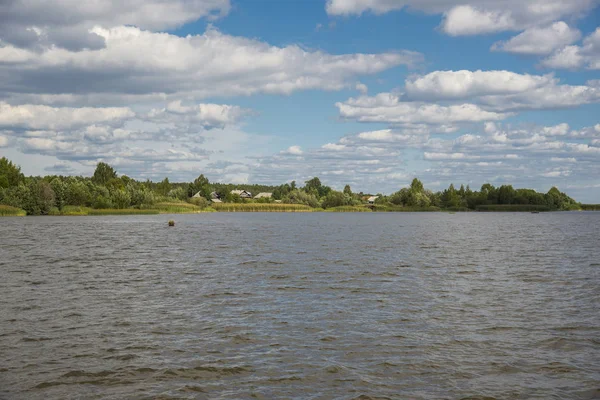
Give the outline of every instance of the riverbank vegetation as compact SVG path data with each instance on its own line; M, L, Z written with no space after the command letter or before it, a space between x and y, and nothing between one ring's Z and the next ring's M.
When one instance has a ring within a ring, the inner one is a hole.
M600 211L600 204L581 204L581 209L587 211Z
M475 211L524 211L595 210L600 209L598 205L582 205L554 187L544 194L531 189L515 189L510 185L495 187L488 183L482 185L479 191L461 185L458 189L452 184L446 189L435 192L424 188L422 182L415 178L410 185L389 195L354 192L348 184L341 192L324 185L317 176L305 182L303 186L298 186L294 181L277 186L244 184L238 185L211 182L203 175L199 175L194 181L173 183L167 178L159 182L139 181L117 173L109 164L99 162L92 177L54 175L42 177L27 177L22 174L20 167L5 158L0 158L0 204L3 208L0 215L113 215L137 214L221 212L298 212L321 211L344 212ZM244 190L255 195L260 192L269 194L260 198L243 198L233 190Z
M23 210L19 208L9 206L0 204L0 216L25 216L26 212Z
M297 204L269 203L219 203L213 204L214 210L222 212L311 212L314 210L310 207L305 205Z

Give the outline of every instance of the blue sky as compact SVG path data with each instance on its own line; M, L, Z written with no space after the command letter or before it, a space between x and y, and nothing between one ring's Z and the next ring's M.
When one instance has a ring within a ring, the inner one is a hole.
M0 154L18 162L27 174L91 174L97 161L107 161L123 174L142 179L190 181L202 172L214 181L275 184L317 176L336 189L350 183L356 191L389 193L407 185L416 175L433 191L462 182L476 188L487 182L546 190L555 185L583 202L600 202L600 38L598 1L590 0L346 0L310 1L160 0L104 1L76 6L73 0L32 1L15 0L0 12Z

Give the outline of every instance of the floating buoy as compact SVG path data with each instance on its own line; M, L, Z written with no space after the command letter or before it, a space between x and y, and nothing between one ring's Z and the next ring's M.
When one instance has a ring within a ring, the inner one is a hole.
M168 226L172 227L175 226L175 221L171 220L168 221Z

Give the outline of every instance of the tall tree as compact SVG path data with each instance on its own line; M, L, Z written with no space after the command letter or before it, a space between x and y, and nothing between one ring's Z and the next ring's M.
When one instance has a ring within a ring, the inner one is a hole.
M105 185L113 179L117 178L117 174L115 170L108 164L103 162L98 163L93 176L92 179L93 182L100 185Z
M0 160L0 188L6 188L10 187L17 186L25 179L21 171L20 167L10 161L6 157L2 157Z

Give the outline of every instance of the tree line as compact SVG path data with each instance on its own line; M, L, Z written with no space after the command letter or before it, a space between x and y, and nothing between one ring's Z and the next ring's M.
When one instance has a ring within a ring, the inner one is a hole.
M224 202L236 203L245 202L268 203L277 201L288 204L301 204L316 208L352 207L365 206L370 193L354 192L347 184L341 192L324 185L317 176L305 182L303 187L298 186L295 181L276 186L249 184L228 184L211 182L202 174L192 182L171 183L168 178L158 182L135 180L125 175L119 176L113 167L103 162L98 163L92 177L51 175L42 177L33 176L26 177L18 166L4 157L0 159L0 203L25 210L28 215L46 215L59 212L66 206L77 206L98 209L148 209L161 202L187 202L206 208L215 194ZM496 205L508 206L513 205L541 206L551 210L563 210L580 209L580 204L554 187L546 193L539 193L531 189L515 189L510 185L503 185L497 188L486 182L479 191L474 191L468 186L457 189L451 184L446 190L435 192L424 188L422 182L415 178L409 186L389 195L380 194L372 207L391 210L399 208L465 210L475 210ZM260 192L271 192L272 198L244 199L230 192L234 189L248 190L254 195Z

